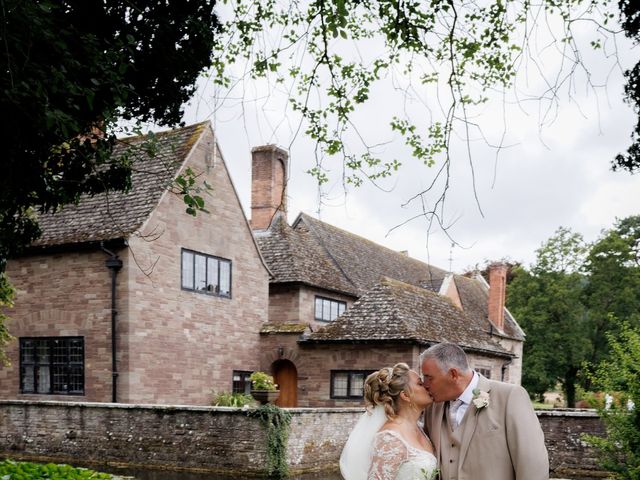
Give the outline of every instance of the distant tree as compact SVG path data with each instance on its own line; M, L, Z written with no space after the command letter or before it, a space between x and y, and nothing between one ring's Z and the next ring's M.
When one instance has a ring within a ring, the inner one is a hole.
M596 447L600 455L601 466L612 474L612 478L618 480L640 480L640 327L632 327L629 323L623 323L620 327L618 335L607 334L608 344L610 352L609 358L598 365L592 378L595 387L607 392L618 392L620 401L613 404L611 409L601 408L599 412L606 427L606 437L587 437L587 441Z
M586 358L590 346L587 328L586 310L581 302L585 281L580 269L587 250L581 235L560 227L554 235L537 250L536 260L530 272L523 268L514 270L514 279L508 286L507 303L527 335L523 355L523 385L530 393L540 397L544 392L554 388L557 383L561 384L569 407L575 404L576 386L581 365Z
M640 235L640 216L631 216L616 222L613 228L605 232L592 246L586 259L584 270L588 280L584 293L583 301L589 312L591 342L592 346L589 360L593 365L605 359L609 351L606 333L618 333L621 324L624 320L634 327L640 326L640 259L639 255Z
M0 15L2 39L0 51L0 111L3 117L0 139L2 147L2 174L0 178L0 284L7 285L4 274L7 258L19 252L40 234L34 212L54 211L65 204L76 202L83 193L92 195L109 190L127 190L130 186L131 162L127 154L116 158L111 155L115 142L114 126L119 119L153 120L162 125L176 125L181 121L183 105L193 93L196 79L202 70L210 65L214 36L218 23L213 10L214 0L138 0L97 2L84 0L3 0ZM0 306L11 303L11 288L0 288ZM0 334L0 351L6 338ZM0 327L4 318L0 309Z
M624 322L632 328L640 328L640 216L632 216L617 221L611 229L604 231L599 239L591 245L585 245L580 235L561 227L537 252L536 261L529 270L522 268L514 270L514 279L508 286L507 303L517 317L527 336L524 348L523 383L531 393L540 395L558 382L562 384L569 406L574 404L576 383L587 389L593 389L589 367L608 360L611 350L607 338L620 334Z

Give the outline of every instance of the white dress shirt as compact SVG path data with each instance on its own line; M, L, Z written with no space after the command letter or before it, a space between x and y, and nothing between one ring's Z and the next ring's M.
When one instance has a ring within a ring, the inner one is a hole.
M455 400L459 400L462 402L459 408L457 409L455 417L458 425L460 424L467 410L473 399L473 390L477 388L479 377L477 373L473 370L473 376L469 384L460 396Z

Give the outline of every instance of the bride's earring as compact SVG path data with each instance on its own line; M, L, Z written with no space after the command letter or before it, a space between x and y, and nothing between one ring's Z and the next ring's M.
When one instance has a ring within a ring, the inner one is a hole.
M413 410L415 409L415 407L411 397L407 392L403 391L403 392L407 398L409 403L409 407Z

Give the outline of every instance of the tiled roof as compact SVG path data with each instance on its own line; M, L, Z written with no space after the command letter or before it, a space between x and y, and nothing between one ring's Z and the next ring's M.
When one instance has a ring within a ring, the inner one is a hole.
M299 282L352 295L357 296L358 289L348 280L336 264L318 242L316 238L305 228L294 228L288 225L283 215L278 215L273 221L269 229L263 232L256 232L256 238L262 254L275 278L271 283Z
M505 355L510 354L490 338L488 327L474 316L470 316L453 305L447 298L429 290L391 279L385 278L359 299L352 307L330 324L309 335L305 342L413 341L419 343L427 343L447 341L457 343L463 347Z
M333 226L302 213L294 224L294 228L308 228L338 265L348 279L358 288L359 294L363 294L379 282L382 277L389 277L413 285L430 289L437 292L447 273L443 270L412 258L402 253L389 249L369 240L339 228Z
M270 269L275 275L274 283L299 282L356 296L362 295L386 276L414 285L438 291L445 276L446 272L366 239L313 218L305 214L301 214L292 226L288 226L282 216L275 219L269 230L257 234L258 242L262 253Z
M274 276L272 283L298 282L325 289L343 292L360 298L347 312L332 324L308 337L312 341L385 340L400 339L422 341L441 341L458 339L475 348L499 352L505 351L488 337L491 326L487 312L488 290L485 282L457 275L453 277L463 307L462 311L452 305L448 299L438 294L447 272L301 213L293 225L289 226L282 215L276 217L268 230L257 233L259 246L268 265ZM522 331L505 309L504 336L523 341ZM418 329L416 322L412 318L425 320Z
M148 156L143 149L138 148L147 137L140 136L119 140L113 152L113 156L120 156L132 146L131 155L133 163L132 186L129 192L113 192L93 196L83 195L77 205L68 205L54 214L40 214L38 220L43 233L33 246L47 246L106 240L126 237L140 227L157 205L166 188L174 178L195 143L208 123L207 122L155 134L158 142L155 157Z

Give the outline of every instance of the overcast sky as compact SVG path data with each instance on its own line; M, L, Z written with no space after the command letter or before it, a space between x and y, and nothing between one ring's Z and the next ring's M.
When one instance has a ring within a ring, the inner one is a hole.
M620 70L594 56L591 65L596 83L606 83L606 88L591 90L579 76L569 98L565 87L554 121L540 128L540 114L547 104L536 102L513 103L513 97L496 95L474 121L482 125L484 135L493 143L498 143L504 131L504 147L499 154L480 140L470 142L479 208L475 199L465 142L454 142L452 153L451 185L445 206L445 223L453 223L448 232L457 246L438 228L429 229L423 218L393 229L421 211L419 202L402 205L431 182L437 166L429 168L411 159L399 141L384 130L399 101L388 84L377 87L369 103L357 118L360 130L371 142L390 141L377 151L387 159L398 158L404 163L397 176L382 183L382 189L369 184L345 190L338 181L340 169L337 163L333 167L334 180L319 192L314 180L305 172L314 165L314 145L301 134L295 136L296 118L285 111L286 99L267 93L264 85L246 85L243 93L234 92L225 104L215 101L216 91L204 80L184 119L189 123L208 119L215 125L219 143L245 211L250 215L250 151L253 146L274 143L290 151L288 195L290 223L301 210L334 225L398 251L407 250L411 256L458 273L489 260L509 259L529 264L535 259L535 250L562 225L583 234L588 241L596 240L602 229L610 228L616 219L640 213L640 175L610 171L610 160L629 146L631 132L637 120L631 108L622 101L623 78ZM638 49L632 50L629 43L621 43L623 68L638 61ZM523 74L519 81L531 91L535 91L540 78ZM554 69L553 58L545 68Z

